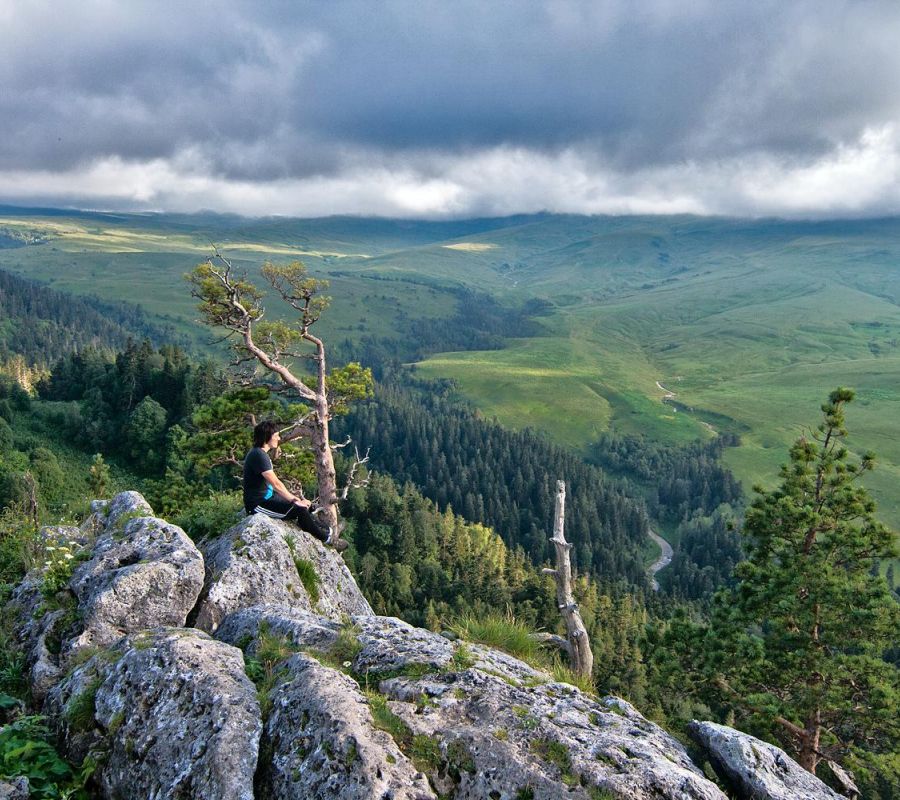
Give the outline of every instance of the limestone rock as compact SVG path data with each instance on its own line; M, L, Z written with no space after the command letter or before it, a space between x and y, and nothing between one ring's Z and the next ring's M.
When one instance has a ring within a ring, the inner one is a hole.
M271 634L285 638L296 647L308 647L325 651L329 650L338 637L341 626L337 623L326 618L286 606L267 604L239 610L227 616L216 631L215 637L220 640L239 647L246 647L248 653L254 653L255 643L261 627L265 627Z
M28 800L30 794L29 781L27 777L19 777L4 780L0 780L0 800Z
M397 618L374 616L359 616L352 619L358 630L358 638L361 648L353 662L353 670L360 675L369 672L388 672L418 665L442 669L450 663L455 649L454 645L443 637L424 629L416 628Z
M33 569L14 590L5 611L15 620L15 634L17 643L25 656L25 663L33 700L38 703L42 702L48 691L61 679L63 672L59 657L59 645L65 632L67 632L73 620L62 608L48 610L46 599L42 592L42 573ZM75 602L70 596L73 612ZM51 651L51 641L54 645Z
M534 668L530 665L502 651L477 644L466 643L466 647L471 655L475 660L474 667L490 674L497 675L506 680L521 683L543 683L551 681L552 677L548 673Z
M116 641L125 633L161 626L182 626L195 603L203 584L203 557L188 536L178 527L151 516L131 517L149 507L137 493L127 492L116 496L111 503L106 528L96 541L92 558L76 569L69 585L77 598L84 625L84 632L71 643L72 650L87 645L106 646Z
M297 653L282 666L287 677L272 692L272 709L265 726L264 749L272 754L270 764L261 764L262 796L276 800L303 800L314 797L323 800L365 800L387 798L394 800L423 800L436 797L426 778L403 753L389 734L374 727L370 706L354 681L337 671L324 666L309 656Z
M153 510L140 493L133 491L127 491L118 494L108 502L100 501L102 505L96 502L91 504L91 511L100 514L104 517L104 527L108 530L117 526L122 527L125 518L146 517L154 516Z
M440 793L452 793L455 798L515 797L518 792L540 800L562 797L588 798L599 789L629 800L670 798L674 800L725 800L725 795L692 764L683 747L657 726L645 719L624 701L600 702L565 684L549 682L531 687L472 668L457 672L434 673L421 678L399 677L383 681L378 688L390 698L389 707L421 742L430 741L435 765L429 776Z
M70 757L80 758L88 745L102 739L109 756L100 763L96 777L104 798L140 797L161 800L189 797L198 800L252 800L261 723L255 687L244 674L242 653L235 648L191 629L159 629L131 635L78 667L50 693L46 709L60 727Z
M261 604L274 604L338 619L344 615L371 614L371 609L339 555L293 525L258 514L249 516L233 528L202 545L206 568L204 588L193 617L195 626L212 633L230 612ZM317 577L313 598L299 576L295 559L308 561Z
M840 800L841 796L790 758L779 748L749 735L716 723L692 721L687 728L691 737L709 753L714 768L737 792L739 797L755 800Z

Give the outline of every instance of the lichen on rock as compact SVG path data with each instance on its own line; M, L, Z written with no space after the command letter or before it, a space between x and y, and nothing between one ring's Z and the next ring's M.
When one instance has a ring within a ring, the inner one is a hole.
M213 633L230 612L261 604L273 604L322 615L339 621L345 615L372 614L371 608L361 593L341 557L308 534L288 523L257 514L249 516L220 536L201 544L206 569L203 590L192 619L197 628ZM318 578L317 598L315 602L300 577L294 560L301 558L310 562Z
M710 722L692 721L688 727L689 734L710 756L713 766L726 782L733 786L739 797L757 800L841 800L841 795L832 790L817 777L801 767L778 747L726 726Z
M102 753L96 778L104 797L193 798L208 800L251 800L261 726L260 711L255 688L244 672L242 652L197 630L168 628L133 634L79 666L50 693L46 709L60 731L69 756L78 761L90 751Z
M203 558L193 543L181 529L159 518L143 515L149 507L137 493L130 492L116 496L110 504L111 512L106 526L94 545L92 558L76 569L70 582L84 623L84 632L69 644L73 650L88 645L103 647L115 642L125 633L160 626L183 626L195 603L203 584Z

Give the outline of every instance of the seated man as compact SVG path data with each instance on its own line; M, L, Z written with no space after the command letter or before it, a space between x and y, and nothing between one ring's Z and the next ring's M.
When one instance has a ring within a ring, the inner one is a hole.
M280 441L280 435L274 422L266 420L256 425L253 432L254 447L247 453L243 465L243 494L245 510L248 514L261 513L273 518L296 521L299 527L340 552L348 548L348 543L328 526L321 526L309 511L309 502L292 494L274 472L268 451L277 448Z

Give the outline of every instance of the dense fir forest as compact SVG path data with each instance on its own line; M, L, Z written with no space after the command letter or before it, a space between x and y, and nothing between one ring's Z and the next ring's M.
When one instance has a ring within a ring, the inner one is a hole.
M435 382L421 383L409 378L381 385L375 399L358 407L336 427L372 452L372 464L396 478L410 481L442 508L451 507L467 519L480 521L494 528L507 542L522 546L536 563L550 557L546 534L552 513L548 499L558 478L567 480L571 499L567 515L567 535L574 544L573 561L584 571L606 581L624 579L636 588L645 586L643 551L650 515L677 525L679 535L673 564L659 576L663 590L688 599L708 598L728 577L741 555L735 519L742 497L740 486L717 459L726 443L718 440L681 448L665 448L635 437L605 437L597 446L598 459L620 477L614 478L534 432L511 432L480 417L452 400L452 386ZM647 457L642 457L641 444L647 444Z
M401 365L418 360L436 352L501 349L508 338L540 335L540 327L536 321L546 310L547 302L535 299L518 308L503 306L489 295L464 288L449 289L442 286L442 292L451 294L456 302L456 313L449 317L438 319L414 319L401 315L392 320L399 335L389 338L365 335L355 342L346 339L335 344L333 358L338 362L357 361L371 368L376 378L380 380L391 374L403 371ZM391 283L391 279L378 279L379 282ZM379 311L377 307L372 310L373 315Z
M140 306L121 302L109 302L91 297L78 297L58 291L0 270L0 365L14 356L23 357L29 366L50 366L62 355L90 347L115 351L124 347L129 338L148 339L157 344L178 342L173 329L161 327L151 322Z
M497 531L507 544L522 546L536 564L552 557L547 535L552 525L554 489L557 479L566 479L568 496L566 536L574 545L571 557L580 570L606 580L624 580L641 587L646 581L642 554L648 523L643 501L630 496L622 486L610 480L600 471L533 432L514 433L479 418L437 393L437 386L429 384L408 391L393 385L381 385L376 400L360 406L337 429L350 435L362 448L371 449L373 466L401 480L409 480L442 508L451 507L466 519L482 522Z

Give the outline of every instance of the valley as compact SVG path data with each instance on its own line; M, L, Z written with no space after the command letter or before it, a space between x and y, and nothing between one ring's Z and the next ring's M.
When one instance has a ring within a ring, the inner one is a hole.
M27 232L35 243L0 249L0 268L67 291L135 302L188 336L199 352L212 349L211 336L200 328L182 276L216 244L241 267L251 271L265 260L303 259L313 274L330 279L333 305L322 321L322 334L332 343L397 342L397 353L414 352L409 332L441 322L464 326L467 311L461 289L492 298L500 315L534 308L530 335L506 339L498 349L468 349L464 328L445 349L433 342L414 366L421 377L455 379L463 395L484 414L515 430L530 426L583 455L607 429L675 445L711 437L714 431L739 434L741 445L727 449L723 458L748 489L755 483L773 484L790 444L815 417L828 391L841 384L857 389L857 401L847 413L853 451L875 450L879 466L868 479L885 522L900 529L900 524L900 318L900 221L893 219L812 223L679 217L589 217L545 215L447 222L412 222L352 218L247 220L239 217L20 212L0 212L0 230Z

